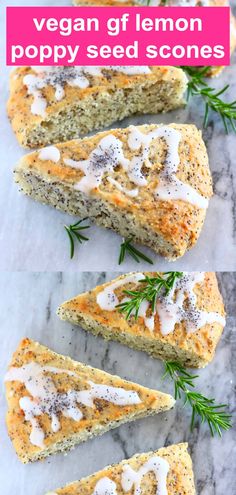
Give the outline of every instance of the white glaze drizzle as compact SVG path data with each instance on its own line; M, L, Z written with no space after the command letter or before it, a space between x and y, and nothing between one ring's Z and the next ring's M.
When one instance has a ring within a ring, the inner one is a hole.
M203 311L197 308L197 297L193 290L196 284L201 283L204 279L204 272L185 272L181 278L177 279L172 289L167 296L160 296L157 300L156 307L154 311L151 315L147 316L148 311L150 314L150 303L144 300L140 306L138 316L143 318L146 327L153 333L155 326L155 315L158 314L160 325L160 330L163 336L173 332L176 324L185 321L187 333L193 333L207 324L218 323L225 327L225 318L217 312L211 312ZM114 291L118 288L129 283L137 283L145 278L143 274L140 273L127 276L109 285L97 295L97 303L103 310L114 311L119 302L124 302L131 299L127 297L119 301ZM188 297L188 305L185 309L184 303Z
M187 333L194 333L208 323L210 324L215 322L225 326L225 318L217 312L211 312L203 311L197 308L197 297L194 292L194 288L196 284L203 282L205 276L204 272L190 272L185 274L179 279L177 279L174 286L167 296L157 299L157 311L160 323L160 329L163 336L173 332L176 324L185 321ZM187 295L188 299L188 304L187 308L184 307L184 303Z
M47 101L43 96L40 90L49 85L55 89L55 94L54 94L56 101L62 100L65 95L64 86L67 84L73 87L78 87L82 89L87 88L90 83L88 76L98 77L102 77L104 71L119 72L130 76L150 73L151 71L148 66L110 66L106 67L100 66L95 66L57 67L51 66L45 67L35 66L31 68L34 70L35 74L29 74L24 77L23 82L27 87L29 95L32 95L34 100L31 106L31 113L37 115L44 117L46 116Z
M156 308L154 311L150 316L147 316L148 311L150 307L150 305L148 301L147 300L143 300L140 305L137 315L139 316L137 317L142 317L146 326L150 332L153 332L154 328L154 319L156 312ZM119 302L123 303L129 301L130 299L129 297L125 297ZM134 309L130 314L132 315L136 314L135 313Z
M88 194L93 189L98 187L101 183L104 173L112 172L116 166L121 165L127 171L129 160L123 156L122 142L116 138L113 134L110 134L103 138L102 138L98 145L91 153L87 160L76 161L69 159L64 159L64 163L69 166L76 168L84 172L84 176L82 178L74 187L79 190Z
M134 273L123 278L109 285L102 291L97 295L97 302L101 309L109 311L113 311L119 303L119 301L114 291L118 288L129 283L137 283L146 277L142 273ZM138 315L144 319L145 324L150 331L153 331L154 327L154 317L155 313L150 316L147 316L147 312L149 307L149 301L143 301L140 306L138 313ZM130 300L127 296L120 301L123 302Z
M154 331L154 319L156 312L156 308L154 311L151 315L152 316L147 316L147 313L150 307L150 303L148 301L144 300L140 305L138 312L138 316L143 318L145 325L151 333L152 332Z
M181 181L174 175L168 177L164 177L161 173L161 175L158 186L156 190L156 194L158 198L164 201L175 200L181 200L192 204L202 209L207 209L209 200L201 195L191 186Z
M141 495L141 484L143 476L144 476L150 472L153 472L156 478L158 484L156 492L156 495L168 495L167 488L167 477L169 469L169 463L164 459L158 456L153 456L144 464L140 467L138 471L133 470L128 464L123 467L123 471L121 475L121 487L125 493L132 490L133 485L134 487L134 495ZM117 495L117 486L115 482L106 476L100 479L96 484L92 495ZM57 495L56 492L50 492L45 495Z
M192 204L200 208L206 209L208 205L208 199L199 194L193 187L188 184L182 182L176 175L180 161L179 152L179 144L181 140L181 133L170 126L161 126L146 134L142 132L136 127L130 125L128 140L128 146L131 151L137 152L130 160L125 157L123 151L123 142L110 133L102 139L86 160L77 161L69 159L64 159L64 163L68 166L80 169L85 175L74 186L74 188L88 194L95 188L99 187L103 179L105 173L112 173L116 167L120 165L126 173L131 182L140 187L146 186L148 182L142 171L143 164L150 169L152 165L149 160L150 147L151 143L154 139L162 138L166 141L167 147L167 153L163 169L159 175L159 182L154 194L158 199L166 201L173 200L181 200ZM121 185L118 181L111 177L107 178L118 190L131 197L136 197L138 194L138 189L129 190Z
M119 301L114 291L125 284L132 283L138 283L139 281L144 279L146 277L141 273L136 273L125 276L123 279L118 280L104 288L103 291L99 292L97 296L97 303L100 307L101 309L109 311L113 311L119 303Z
M126 188L119 183L118 181L111 177L109 177L106 179L120 191L127 195L128 196L133 197L137 197L139 192L137 188L131 190Z
M142 133L137 127L131 127L131 132L129 136L128 143L131 150L138 151L142 147L142 154L139 158L142 164L148 164L149 147L152 140L156 138L162 138L166 141L167 147L167 155L165 161L164 167L159 176L159 182L156 191L157 197L162 200L181 200L195 205L200 208L206 209L208 205L208 199L199 194L193 187L188 184L184 183L176 177L180 160L178 149L181 139L181 133L175 129L169 126L162 126L154 130L147 134ZM140 164L138 164L138 168L140 171Z
M88 407L94 407L94 399L102 399L119 406L140 404L141 400L137 392L116 387L100 384L96 384L91 381L87 381L91 389L80 391L70 390L61 394L57 390L52 379L48 374L59 374L63 373L74 377L78 376L73 371L47 366L40 366L38 363L32 362L18 368L14 367L10 368L5 377L5 381L18 381L24 384L26 389L31 395L22 397L19 402L21 408L24 412L26 421L30 422L32 427L30 437L31 444L44 448L44 432L39 423L37 417L43 414L47 414L51 419L51 428L53 432L59 431L60 427L59 414L77 421L81 421L83 414L77 404L80 403Z
M129 405L135 405L141 403L141 401L137 392L128 390L128 391L122 388L114 387L101 384L95 384L91 381L87 381L91 388L89 390L85 390L78 393L78 401L85 405L89 407L93 407L94 405L93 403L94 399L102 399L112 403L116 405L122 406Z
M121 486L125 493L130 491L134 485L134 491L133 495L141 495L142 491L141 485L143 477L149 472L153 472L156 478L158 485L156 491L156 495L168 495L167 486L167 477L169 469L169 463L164 459L158 456L153 456L144 464L140 467L138 471L133 470L131 466L127 464L124 466L123 471L121 478Z
M107 477L103 477L98 481L92 494L93 495L117 495L117 488L116 484L112 480Z
M40 150L38 157L41 160L46 161L48 160L57 163L60 159L60 153L59 149L55 146L49 146Z

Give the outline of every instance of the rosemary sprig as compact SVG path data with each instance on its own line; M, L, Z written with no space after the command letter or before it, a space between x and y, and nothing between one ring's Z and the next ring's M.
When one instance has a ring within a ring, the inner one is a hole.
M165 362L165 372L162 378L169 376L174 381L175 399L180 399L184 396L184 405L188 404L192 407L192 412L190 428L193 429L196 416L200 416L201 423L207 422L213 437L215 433L221 436L222 434L222 430L227 430L231 428L231 415L224 410L228 406L224 404L216 404L214 399L210 399L201 394L201 393L190 390L189 387L194 388L195 386L194 381L199 375L193 375L187 372L185 368L179 362Z
M149 264L153 264L153 261L147 256L131 244L133 237L131 237L127 239L123 239L123 241L120 246L120 250L119 259L118 261L119 265L124 261L126 255L129 254L135 261L139 263L141 259L142 260L143 260L149 263Z
M87 241L90 239L82 234L81 235L81 231L86 229L90 227L91 226L86 225L82 225L80 224L84 221L88 219L85 218L80 220L74 224L67 226L66 224L64 227L68 235L70 243L70 256L71 260L74 256L75 247L75 243L76 239L81 245L83 241Z
M205 104L204 127L208 126L209 114L209 110L210 110L218 114L221 118L223 122L226 133L228 133L230 128L236 133L236 100L229 103L222 100L221 95L225 94L225 93L229 87L229 85L224 86L221 90L218 91L214 88L210 87L204 79L207 75L210 67L205 67L201 69L197 67L185 66L180 66L189 77L187 97L188 101L191 96L201 96Z
M165 272L162 276L158 274L154 277L149 277L147 274L144 279L139 281L142 282L142 286L137 290L125 290L123 291L125 295L129 296L129 300L119 304L117 306L120 312L124 313L127 319L132 315L137 320L141 303L145 300L151 303L152 312L156 311L155 310L156 302L157 298L160 293L167 295L173 287L177 278L179 278L182 276L182 272Z

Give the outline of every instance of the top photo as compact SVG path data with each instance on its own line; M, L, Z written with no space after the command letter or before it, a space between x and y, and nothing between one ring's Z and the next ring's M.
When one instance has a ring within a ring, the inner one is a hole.
M4 46L1 51L1 102L2 154L0 207L4 213L0 228L1 260L0 271L126 271L139 270L236 271L236 4L236 0L230 3L230 41L231 62L230 66L83 66L36 66L6 67ZM94 6L198 6L229 6L227 0L168 0L27 0L27 6L79 6ZM22 0L2 0L1 33L5 32L5 7L22 5Z

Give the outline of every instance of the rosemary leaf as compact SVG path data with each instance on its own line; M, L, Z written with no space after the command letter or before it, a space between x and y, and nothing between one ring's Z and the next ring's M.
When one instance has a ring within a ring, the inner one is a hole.
M64 226L68 235L70 242L70 258L72 259L74 255L74 241L71 233L69 227L65 225L66 226Z
M161 294L167 295L173 287L177 278L179 278L182 276L182 272L166 272L162 275L156 274L156 277L151 277L145 274L145 278L141 280L142 284L137 290L124 290L123 293L130 298L126 301L117 305L120 312L124 313L127 320L132 316L137 319L141 303L145 300L151 303L152 312L156 311L155 310L157 297Z
M220 97L228 91L229 85L224 86L223 88L217 91L215 88L210 87L204 79L208 74L210 67L205 67L201 69L197 67L185 66L181 66L182 70L187 74L189 79L188 82L187 97L188 101L192 96L200 96L205 104L204 127L207 127L209 119L209 110L219 115L223 123L226 133L228 133L230 128L236 133L236 101L228 102L225 101Z
M195 385L194 381L199 375L193 375L187 372L185 368L179 362L165 362L165 371L163 378L169 377L174 381L175 399L180 399L183 397L184 401L184 405L189 404L192 409L190 428L192 430L194 426L196 417L198 416L203 424L205 421L208 425L212 436L216 434L220 436L222 435L222 430L227 430L232 427L231 420L232 416L224 409L228 406L224 404L216 404L215 399L206 397L200 393L187 388L190 387L194 389Z
M141 259L142 260L143 260L150 264L153 264L153 261L147 256L131 244L133 237L131 237L127 239L123 239L123 241L120 246L120 252L118 262L119 265L123 262L126 256L126 254L129 254L135 261L139 263Z
M64 227L68 235L70 243L70 256L71 260L74 256L75 248L75 240L77 240L81 245L83 241L87 241L90 239L87 237L80 233L82 231L90 227L91 226L86 225L82 225L80 224L84 221L88 219L85 218L78 221L74 224L68 225L70 226L65 225Z

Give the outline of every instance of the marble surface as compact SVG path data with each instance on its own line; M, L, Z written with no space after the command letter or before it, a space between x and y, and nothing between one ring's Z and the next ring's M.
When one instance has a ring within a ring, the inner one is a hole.
M211 438L207 426L197 424L191 434L189 429L190 411L178 402L172 411L126 425L76 447L73 451L65 455L60 454L50 458L42 463L38 462L31 465L23 465L18 461L6 431L4 420L6 409L2 380L12 353L16 348L20 339L25 336L35 339L59 352L86 363L150 387L172 393L172 383L162 380L163 366L160 361L151 359L144 353L135 351L114 342L107 342L65 322L60 321L55 313L57 306L65 300L106 280L110 280L115 273L69 273L65 274L57 273L46 274L38 273L6 273L1 275L0 286L1 297L0 302L0 333L1 337L0 360L1 391L0 400L0 486L2 495L43 495L48 491L92 473L110 463L117 462L132 455L137 452L146 451L177 442L188 441L193 460L197 491L198 495L235 495L236 445L236 429L224 433L222 438ZM198 389L209 396L215 397L218 402L228 403L232 412L234 403L236 344L235 336L236 322L236 274L220 273L219 280L228 312L227 325L213 362L207 368L200 370L197 385Z
M4 66L4 48L1 52L0 104L1 108L1 156L0 179L1 189L0 208L4 213L1 218L0 231L1 254L0 261L0 270L34 270L38 271L51 270L73 271L78 270L119 270L117 263L121 238L116 234L93 225L89 233L91 240L79 248L72 262L69 257L69 243L63 225L75 222L74 218L31 200L18 193L17 187L13 182L12 170L15 164L24 152L18 145L6 117L5 104L8 97L8 70ZM210 203L205 224L198 244L180 260L170 264L147 249L143 248L148 255L153 257L156 266L160 269L197 269L232 270L236 269L236 182L235 149L236 139L234 133L226 136L220 121L211 115L208 129L203 131L203 136L207 145L213 177L215 194ZM185 108L165 115L139 117L123 121L121 125L125 126L131 123L138 124L147 122L164 123L177 122L194 123L201 128L204 109L200 101L196 99ZM219 88L230 82L229 100L235 98L236 86L236 73L235 64L223 71L219 78L212 81L213 86ZM26 0L2 0L2 8L7 5L70 5L70 0ZM125 271L137 269L137 264L129 259L121 266ZM0 28L2 34L4 30L4 16L2 14Z

